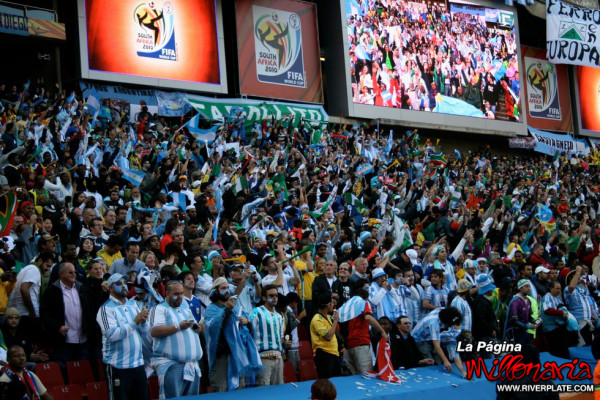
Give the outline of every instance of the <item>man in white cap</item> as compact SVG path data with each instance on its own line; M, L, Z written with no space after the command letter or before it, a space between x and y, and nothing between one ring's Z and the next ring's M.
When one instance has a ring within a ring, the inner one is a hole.
M389 291L389 286L386 273L382 268L375 268L372 273L373 280L370 286L369 293L369 301L373 308L373 317L378 320L382 317L385 316L393 320L395 313L395 307L393 298Z
M166 300L153 308L150 316L151 334L154 339L152 365L158 375L161 399L199 394L200 374L199 362L203 354L198 334L201 332L201 327L195 321L187 302L183 302L183 284L178 281L173 281L166 285Z
M466 259L463 265L463 267L466 272L464 278L468 281L471 286L475 286L477 281L477 267L476 262L470 259Z
M489 270L487 260L485 257L480 257L476 259L478 267L477 274L478 275L482 274L489 275Z
M539 265L541 266L536 267L535 272L536 278L532 280L533 284L537 291L538 297L544 297L548 293L549 287L548 273L550 272L550 269L543 265Z
M108 301L100 307L96 319L103 335L103 361L107 366L107 374L110 399L117 399L122 400L127 399L150 400L142 350L143 346L143 336L148 335L151 326L147 323L148 313L147 309L140 310L134 302L127 300L127 286L123 275L115 273L107 281L110 296Z
M528 296L531 294L531 282L526 279L520 279L517 284L518 292L513 298L509 306L508 312L507 323L506 337L514 340L514 343L527 344L531 344L531 336L528 332L529 329L536 330L538 325L535 322L531 320L531 302Z
M411 248L411 249L406 250L405 253L409 260L411 265L411 269L414 265L418 265L419 264L418 259L418 252L414 249Z

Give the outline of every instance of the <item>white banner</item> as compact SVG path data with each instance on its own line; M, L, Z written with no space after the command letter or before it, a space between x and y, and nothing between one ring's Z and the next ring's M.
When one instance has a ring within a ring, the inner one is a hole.
M585 139L576 139L567 134L557 134L528 127L530 133L535 141L535 145L534 150L548 155L553 155L557 152L571 154L582 154L586 156L590 153L590 149Z
M600 67L600 10L595 10L577 7L558 0L546 0L547 50L547 59L554 64L569 64L596 67Z

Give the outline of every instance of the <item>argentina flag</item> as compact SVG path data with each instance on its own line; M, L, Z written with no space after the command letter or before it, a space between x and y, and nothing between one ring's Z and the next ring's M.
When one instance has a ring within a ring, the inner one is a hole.
M366 301L359 296L355 296L345 303L338 309L339 321L340 323L344 323L361 315L365 309Z

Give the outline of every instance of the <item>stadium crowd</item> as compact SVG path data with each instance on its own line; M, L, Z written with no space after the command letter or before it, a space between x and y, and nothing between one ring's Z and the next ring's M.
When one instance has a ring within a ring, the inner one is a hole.
M445 3L429 2L379 2L364 12L361 7L347 9L350 64L353 95L353 101L357 103L416 110L434 111L440 94L460 99L480 110L487 119L519 120L519 104L520 82L517 59L515 34L512 26L502 25L497 10L454 3L447 8ZM503 113L496 109L502 105Z
M569 357L568 346L589 344L598 322L598 257L599 250L598 153L517 157L495 156L488 147L476 153L442 153L437 143L421 139L417 130L394 136L366 126L315 126L313 121L271 118L254 125L249 138L225 119L213 144L197 142L180 122L149 114L144 104L132 123L106 100L94 116L80 96L38 81L21 90L1 86L0 193L15 193L18 202L9 233L0 240L0 306L3 358L1 383L14 383L28 394L50 398L46 388L32 372L36 363L54 360L64 367L69 360L103 360L111 394L120 399L148 399L147 376L158 375L161 399L198 393L200 387L217 392L252 386L283 384L284 360L291 362L299 374L300 340L310 340L319 379L374 370L371 352L382 339L390 342L393 368L409 368L438 364L465 375L462 361L495 355L484 352L456 352L457 341L503 341L535 345L558 356ZM2 200L2 230L10 224L10 202ZM141 183L132 178L131 170L144 174Z

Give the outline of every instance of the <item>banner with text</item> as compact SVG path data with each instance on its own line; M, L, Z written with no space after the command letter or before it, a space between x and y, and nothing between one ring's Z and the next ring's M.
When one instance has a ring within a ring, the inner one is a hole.
M552 131L573 132L571 105L569 93L569 83L567 67L565 65L553 64L546 59L545 50L525 46L521 46L521 50L524 74L522 78L526 84L521 86L525 89L526 106L528 113L528 124L538 129L543 129Z
M226 118L241 114L245 119L245 123L248 133L255 122L260 123L265 120L273 117L277 120L281 120L287 117L294 116L294 125L298 124L301 118L315 122L321 122L326 123L330 118L322 106L306 104L275 102L268 102L256 100L231 98L225 99L218 99L194 95L188 95L188 99L191 105L201 114L206 118L218 121L222 121Z
M509 143L509 148L527 149L531 149L530 150L535 148L536 142L534 138L528 137L524 138L520 137L516 138L512 138L508 139Z
M158 113L158 104L155 89L135 89L112 85L97 84L89 82L80 81L80 87L83 93L84 98L86 98L91 89L95 89L101 100L107 99L111 101L113 107L122 113L129 114L131 123L137 120L137 116L141 110L140 102L145 101L148 110L151 114Z
M600 32L598 28L600 24L600 10L582 8L557 0L546 0L546 16L547 59L556 64L569 64L596 67L600 67Z
M585 139L575 139L569 135L565 135L555 134L533 128L529 126L528 129L535 141L535 151L549 155L553 155L557 152L561 153L576 154L581 154L585 155L589 154L590 150L589 146Z

